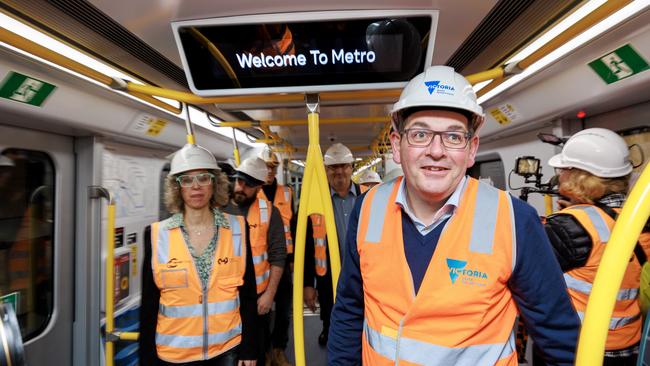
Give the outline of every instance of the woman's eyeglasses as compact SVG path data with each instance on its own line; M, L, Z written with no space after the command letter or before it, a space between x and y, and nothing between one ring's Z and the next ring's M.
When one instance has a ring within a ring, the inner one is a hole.
M211 184L215 176L210 173L200 173L202 174L190 175L179 175L176 179L180 186L185 188L192 187L195 181L200 186L206 186Z

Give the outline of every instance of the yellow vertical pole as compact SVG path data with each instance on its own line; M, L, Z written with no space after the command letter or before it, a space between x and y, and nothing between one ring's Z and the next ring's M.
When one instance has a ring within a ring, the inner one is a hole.
M545 194L544 196L545 208L545 215L547 216L552 214L553 213L552 196L548 194Z
M307 94L305 98L308 111L308 122L309 142L301 191L297 225L296 240L294 252L294 273L293 306L295 359L296 366L305 366L304 338L303 305L303 291L305 256L305 245L307 221L309 215L314 214L324 215L327 234L327 240L329 249L333 284L335 297L336 285L340 270L340 258L338 248L338 242L332 204L324 166L322 154L319 143L319 99L317 94Z
M106 231L107 229L107 247L105 264L106 268L105 272L106 276L105 283L105 320L106 318L105 330L106 348L105 346L106 366L113 366L114 348L113 338L114 324L114 283L115 279L114 270L114 238L115 216L115 206L114 202L111 198L107 209L108 217Z
M233 148L233 153L236 166L237 168L240 164L240 156L236 137L236 133L235 128L232 128L232 132Z
M617 220L599 266L588 302L580 334L576 362L576 366L589 366L602 365L610 319L612 315L618 291L630 258L642 229L650 214L650 168L646 167L630 194Z

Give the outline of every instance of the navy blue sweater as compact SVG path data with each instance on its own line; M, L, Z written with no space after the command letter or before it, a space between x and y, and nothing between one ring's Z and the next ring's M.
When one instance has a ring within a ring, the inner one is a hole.
M513 198L516 232L516 265L509 281L509 287L526 326L542 356L549 365L573 365L580 323L568 295L562 273L550 245L536 211L523 201ZM344 366L361 365L361 353L364 306L363 285L360 270L360 261L357 249L356 235L361 207L365 195L358 199L349 222L346 248L347 252L338 283L336 301L332 314L328 345L328 365L332 366L339 365ZM433 255L444 224L440 224L436 229L424 236L419 233L407 215L402 212L403 228L403 236L407 261L412 274L415 290L419 289L426 270Z

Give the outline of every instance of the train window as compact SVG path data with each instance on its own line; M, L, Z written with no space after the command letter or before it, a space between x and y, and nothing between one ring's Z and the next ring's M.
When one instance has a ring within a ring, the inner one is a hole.
M160 176L160 182L159 205L159 220L163 220L171 216L171 213L167 209L164 200L165 180L170 171L170 164L166 163L163 167Z
M34 338L44 330L52 314L53 304L54 212L55 208L54 193L55 175L54 164L46 153L19 149L6 149L0 156L0 233L0 296L3 302L9 302L15 307L24 341Z
M500 157L490 154L490 155L481 160L477 161L472 167L468 169L467 174L475 178L490 182L495 187L506 191L505 176L505 172L503 162Z
M190 85L197 95L251 94L256 88L267 88L269 92L292 91L303 91L307 85L313 91L356 89L353 85L362 84L367 88L400 87L430 63L432 40L428 35L434 33L437 14L422 11L390 12L364 12L355 12L350 16L363 19L322 19L323 14L306 13L297 20L295 15L277 14L277 18L295 20L281 23L272 19L265 23L254 22L248 17L188 21L173 23L175 33Z

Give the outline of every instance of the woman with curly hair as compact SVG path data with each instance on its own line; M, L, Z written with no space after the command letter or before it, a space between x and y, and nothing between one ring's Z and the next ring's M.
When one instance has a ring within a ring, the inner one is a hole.
M165 203L172 216L147 228L145 235L145 252L142 281L142 302L140 312L140 365L232 366L237 365L254 365L258 344L256 333L256 287L251 254L247 253L244 220L240 217L226 214L220 210L228 201L228 180L220 170L213 155L201 146L187 144L175 154L165 184Z
M629 160L628 146L620 136L610 130L599 128L590 128L573 135L566 143L561 153L550 158L549 164L557 169L559 180L559 193L566 198L559 201L561 210L547 218L545 228L558 258L571 299L579 317L583 319L593 282L617 216L625 200L628 189L630 174L633 168ZM638 356L642 322L638 299L641 268L650 253L650 241L647 234L643 233L626 270L617 298L609 329L603 365L635 365Z

